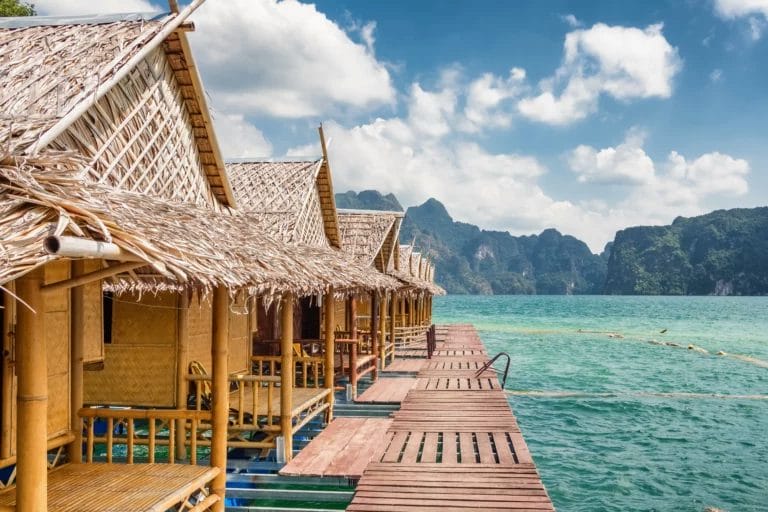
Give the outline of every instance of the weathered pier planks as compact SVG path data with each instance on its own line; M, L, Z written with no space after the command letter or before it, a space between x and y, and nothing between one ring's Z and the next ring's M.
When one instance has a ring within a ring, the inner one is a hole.
M488 358L481 341L471 325L437 327L438 346L431 360L424 360L413 386L408 392L387 431L386 446L379 459L370 463L360 479L353 499L347 510L384 512L437 511L443 512L476 510L491 511L550 511L554 509L539 476L506 397L493 370L477 374ZM412 346L400 355L413 358L426 357L426 350Z

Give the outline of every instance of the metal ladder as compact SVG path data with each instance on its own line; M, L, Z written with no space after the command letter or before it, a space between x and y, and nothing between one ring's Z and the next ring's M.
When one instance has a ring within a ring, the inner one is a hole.
M504 352L500 352L487 362L476 372L475 377L478 377L485 371L489 368L492 368L499 376L503 373L502 390L505 386L511 362L511 358L508 353ZM505 368L503 372L500 370L492 367L493 363L494 363L502 356L506 357L506 363Z

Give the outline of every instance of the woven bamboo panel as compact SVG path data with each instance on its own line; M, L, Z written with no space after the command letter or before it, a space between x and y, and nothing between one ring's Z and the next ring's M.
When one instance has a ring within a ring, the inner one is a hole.
M117 295L113 298L112 337L112 343L116 345L164 345L175 346L177 339L177 312L178 296L170 291L156 294L144 294L139 297L129 294Z
M207 368L211 367L212 314L211 300L209 296L199 301L197 293L190 302L190 309L188 315L188 361L199 361Z
M83 286L84 302L84 337L83 358L85 363L89 363L103 361L104 357L103 332L102 297L101 281L96 281ZM101 261L97 260L84 262L84 272L90 272L100 269L102 265Z
M56 435L69 429L70 423L70 331L69 290L64 290L48 294L44 297L43 329L46 345L48 385L48 410L47 427L49 435ZM45 283L57 282L70 276L70 265L68 261L61 261L47 264L45 268Z
M180 87L165 52L159 47L134 68L123 80L96 103L63 134L56 140L55 145L60 148L76 149L91 159L91 179L122 189L205 206L219 207L205 174L196 143L194 132Z
M90 405L108 405L162 407L173 407L175 401L176 347L165 345L121 345L111 344L105 346L105 361L103 370L84 372L84 402Z
M245 298L241 295L230 309L229 322L228 373L234 373L244 372L250 370L250 346L249 317Z
M322 160L312 161L291 161L279 162L261 161L230 163L227 167L236 200L241 208L254 214L252 219L271 235L289 243L300 242L323 247L328 246L323 215L323 210L317 188L317 179Z

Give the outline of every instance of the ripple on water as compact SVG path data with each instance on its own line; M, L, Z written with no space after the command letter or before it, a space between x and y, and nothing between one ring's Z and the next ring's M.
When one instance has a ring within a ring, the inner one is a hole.
M434 301L437 322L474 322L482 328L481 335L490 352L510 351L514 364L506 388L519 391L576 392L574 396L560 396L513 394L509 398L553 501L560 512L643 511L702 512L708 505L732 512L768 512L768 400L732 399L727 395L768 395L768 369L741 359L714 355L720 350L768 360L768 298L569 297L448 297ZM577 329L623 333L624 338L610 338L604 333L577 333ZM649 343L655 338L676 343L679 347ZM691 343L708 350L708 354L685 349Z

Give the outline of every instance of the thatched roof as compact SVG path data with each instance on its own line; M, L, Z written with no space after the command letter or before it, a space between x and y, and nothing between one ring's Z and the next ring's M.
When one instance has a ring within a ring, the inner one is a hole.
M169 287L181 285L207 289L221 284L233 289L249 288L252 293L269 294L289 291L302 295L324 292L330 286L349 289L395 289L398 285L393 279L356 264L339 251L288 244L275 240L262 233L236 212L219 213L198 206L160 200L98 184L84 183L82 179L83 158L75 153L52 154L23 158L0 154L0 284L11 281L54 258L43 251L43 239L52 234L72 235L95 240L111 242L146 261ZM140 289L147 284L137 276L123 281L127 287ZM164 284L156 280L147 289L156 289Z
M373 266L381 272L385 272L391 260L394 248L396 247L400 224L404 214L400 212L338 209L338 213L340 230L342 242L342 249L363 264Z
M445 295L445 290L434 283L434 266L423 259L421 254L414 251L414 246L409 244L398 246L398 256L399 268L393 264L388 268L388 273L402 281L407 286L417 290L424 291L433 295Z
M266 231L275 237L290 243L301 242L313 245L340 247L339 228L327 162L324 158L313 160L275 161L240 160L227 162L226 167L239 208L252 213Z
M0 19L0 76L4 77L0 95L0 146L10 154L29 154L49 148L60 149L76 149L56 142L58 136L80 119L85 111L93 106L123 77L146 74L149 70L136 68L141 57L161 48L169 61L191 124L202 167L215 197L224 205L234 205L202 87L186 38L182 24L198 2L180 12L155 15L136 14L62 18L38 17ZM100 131L116 132L116 126L97 126ZM143 121L132 120L138 127Z

